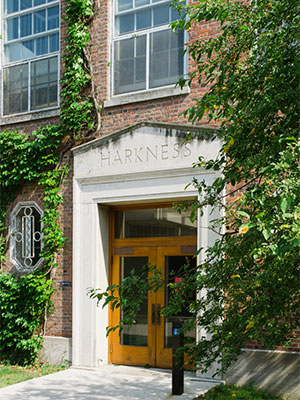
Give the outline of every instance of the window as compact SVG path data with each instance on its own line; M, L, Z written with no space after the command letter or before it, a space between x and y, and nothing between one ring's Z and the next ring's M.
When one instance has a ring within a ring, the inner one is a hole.
M17 269L23 272L27 272L32 271L38 267L42 262L40 255L42 248L42 221L41 221L43 213L39 206L33 202L21 202L15 207L11 215L11 258Z
M59 39L59 0L3 0L5 4L4 11L4 44L3 67L3 115L22 113L58 106L58 83Z
M183 210L180 214L173 208L165 207L163 208L137 209L127 210L116 210L115 215L115 237L123 239L128 238L138 238L161 237L190 236L197 236L197 223L190 220L190 212L185 212Z
M169 24L173 21L179 18L175 9L170 6L170 1L147 0L116 0L115 5L114 30L113 51L113 95L150 89L175 84L184 72L184 59L183 55L184 45L184 32L180 31L176 34L169 28Z

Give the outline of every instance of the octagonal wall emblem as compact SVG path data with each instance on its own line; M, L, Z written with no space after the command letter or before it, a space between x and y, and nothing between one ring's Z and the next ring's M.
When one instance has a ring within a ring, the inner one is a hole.
M43 260L40 255L43 247L42 236L42 220L43 212L39 206L34 202L19 202L11 213L11 260L20 272L29 272L34 270L40 266Z

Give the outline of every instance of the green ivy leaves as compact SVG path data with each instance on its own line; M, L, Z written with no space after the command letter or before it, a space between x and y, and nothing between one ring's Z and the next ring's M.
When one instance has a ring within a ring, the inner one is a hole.
M50 299L53 291L52 282L36 274L28 274L19 279L15 276L8 274L0 274L0 329L1 333L0 338L0 360L8 360L13 363L25 364L31 364L35 360L42 345L42 339L41 334L38 329L43 321L45 315L45 311L49 311L52 304Z

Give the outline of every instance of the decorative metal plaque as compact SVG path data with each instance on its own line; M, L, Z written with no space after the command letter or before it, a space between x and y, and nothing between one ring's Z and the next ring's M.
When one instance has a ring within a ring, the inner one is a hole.
M11 215L11 226L12 230L11 239L11 257L18 270L24 272L34 271L42 262L40 255L42 248L42 222L41 220L43 213L39 206L33 202L21 202L15 207Z

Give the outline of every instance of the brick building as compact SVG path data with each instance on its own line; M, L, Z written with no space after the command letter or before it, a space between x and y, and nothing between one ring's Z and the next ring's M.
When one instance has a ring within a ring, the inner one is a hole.
M185 215L178 216L171 210L171 203L175 200L194 198L198 193L192 188L184 189L194 176L212 182L215 177L215 172L196 171L192 166L200 153L209 158L217 154L219 143L209 140L218 126L208 126L205 118L194 127L180 114L195 102L206 90L195 83L190 87L175 87L177 80L193 70L194 66L188 55L182 56L184 44L188 39L212 37L218 33L218 24L204 22L188 33L173 34L168 25L177 17L168 0L119 0L114 1L94 0L94 17L90 24L90 41L91 69L98 103L102 105L102 125L97 139L72 149L73 162L68 178L64 184L64 201L60 214L66 240L54 278L56 289L54 297L55 309L48 320L45 341L45 354L51 360L71 359L74 366L94 367L110 362L138 365L149 364L158 367L170 367L170 327L168 321L158 321L158 310L166 301L166 296L150 298L136 329L124 331L120 341L116 336L105 338L107 322L117 322L117 313L108 315L108 310L96 307L86 294L88 287L106 288L109 283L117 283L121 276L126 276L133 259L136 268L148 261L159 264L168 273L170 263L178 264L198 247L207 247L215 238L204 229L211 217L208 212L194 226ZM60 111L60 89L59 80L63 70L62 57L66 28L63 20L65 0L1 0L2 43L1 62L1 130L18 128L30 134L37 127L58 122ZM38 219L43 211L43 195L38 185L25 186L10 207L8 224L20 229L20 217L27 213ZM251 368L254 359L263 366L272 356L279 366L270 370L275 377L279 369L292 362L296 366L295 356L300 348L296 340L288 351L269 354L255 350L247 352L241 368ZM38 267L38 259L28 261L18 255L18 242L12 239L9 270L27 270ZM200 132L199 138L182 145L182 141L187 132ZM155 319L150 323L151 312ZM196 334L205 335L200 329Z

